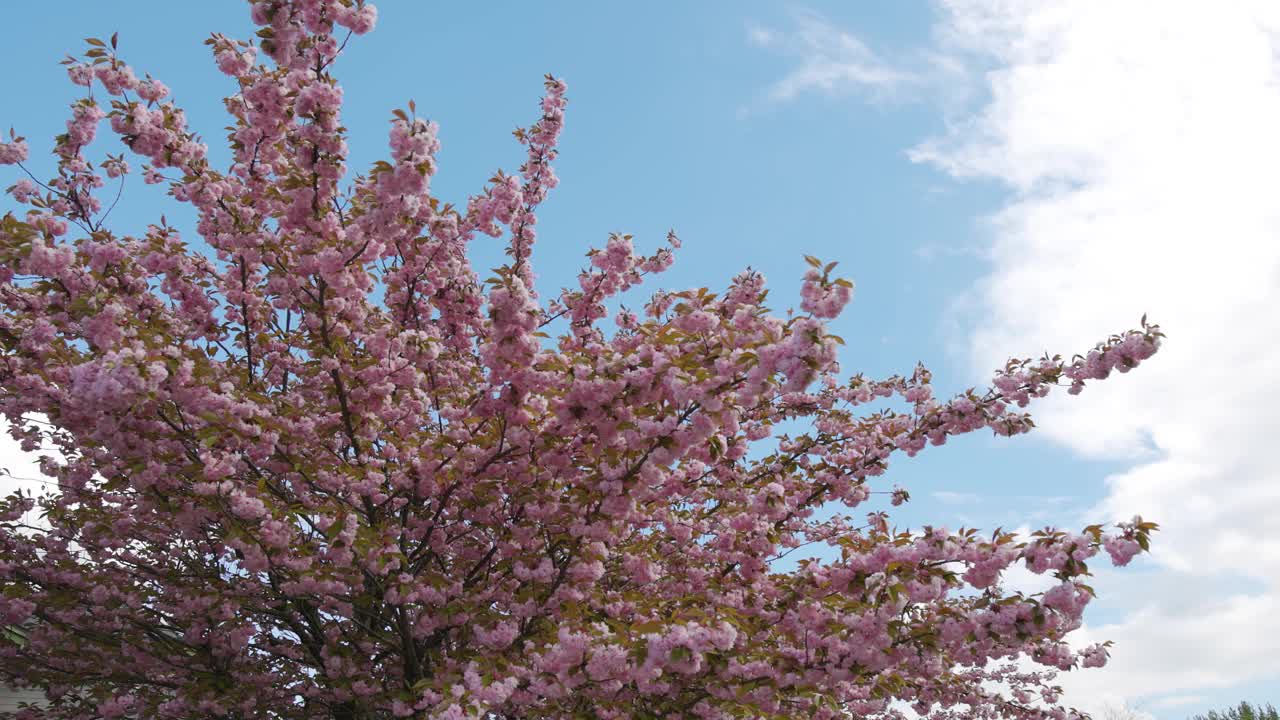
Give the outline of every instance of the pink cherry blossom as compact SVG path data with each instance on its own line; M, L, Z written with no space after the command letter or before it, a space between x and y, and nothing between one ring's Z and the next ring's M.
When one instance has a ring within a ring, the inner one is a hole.
M1164 336L1154 323L1107 339L1080 356L1009 360L986 389L942 394L924 365L880 380L846 372L827 322L851 302L854 285L811 257L794 314L768 311L764 275L746 268L724 288L635 290L672 266L682 241L672 232L660 243L617 232L589 251L572 286L550 293L533 273L539 209L559 181L554 169L568 106L566 83L548 75L531 124L517 131L522 161L455 204L434 195L440 130L413 103L391 114L387 159L351 171L336 69L346 37L371 31L378 12L362 0L253 0L249 15L260 28L253 42L211 35L212 62L229 77L229 163L219 167L163 83L130 67L111 42L91 38L84 57L68 60L69 80L87 87L56 131L51 176L38 182L17 171L7 195L21 207L0 219L0 408L22 448L57 447L39 464L49 491L0 499L0 606L0 682L45 692L47 718L631 718L639 707L657 717L899 717L896 700L935 716L1066 720L1053 674L1106 663L1106 644L1073 652L1070 642L1094 593L1083 582L1100 550L1122 566L1147 549L1155 524L1136 517L1113 528L1032 533L896 529L888 514L910 494L882 478L894 463L976 430L1016 436L1034 428L1027 408L1059 386L1073 394L1149 360ZM195 218L184 235L160 214L145 228L113 228L109 208L133 162ZM1005 590L1000 579L1015 564L1058 579L1043 595ZM499 237L508 259L490 272L472 265L471 241ZM0 147L0 165L26 162L27 142L13 133ZM795 551L817 546L826 559L779 565ZM120 154L96 153L106 134Z
M29 152L28 146L25 140L19 139L8 143L0 142L0 165L8 165L20 163L27 159Z

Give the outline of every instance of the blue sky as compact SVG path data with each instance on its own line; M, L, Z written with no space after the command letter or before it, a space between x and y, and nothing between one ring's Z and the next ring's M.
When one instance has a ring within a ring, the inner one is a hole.
M1018 528L1124 518L1138 512L1165 524L1170 548L1094 584L1103 596L1088 616L1090 637L1117 639L1113 665L1069 686L1072 700L1088 708L1121 701L1159 718L1176 718L1243 699L1280 699L1280 662L1268 652L1280 605L1276 465L1258 450L1257 428L1278 427L1275 380L1233 390L1236 373L1280 369L1276 324L1265 319L1280 286L1274 230L1279 206L1262 191L1223 192L1224 183L1265 188L1280 157L1267 120L1280 118L1280 99L1273 85L1278 15L1261 2L1208 15L1190 5L1149 17L1142 2L1121 2L1105 13L1089 2L964 0L785 4L759 2L515 4L503 7L382 0L377 30L351 42L339 65L354 168L383 157L390 111L410 100L441 126L441 167L433 186L444 200L462 202L497 169L515 170L523 153L509 132L534 120L544 72L568 81L570 103L558 172L562 180L541 213L535 264L544 295L573 281L585 251L615 231L633 233L640 248L654 249L673 228L685 242L663 287L719 287L747 265L766 273L776 311L796 303L804 253L835 261L858 286L854 302L834 327L848 342L841 359L848 370L883 376L927 363L942 394L977 385L1007 356L1080 352L1148 312L1170 332L1171 346L1146 367L1068 403L1049 403L1037 435L1013 439L972 436L900 462L887 477L913 493L898 522ZM121 55L168 84L217 157L225 119L220 98L232 89L200 43L212 31L247 38L248 15L241 3L132 3L124 16L102 2L17 3L5 11L10 33L0 55L11 69L1 123L30 138L35 167L48 169L47 151L74 92L56 61L83 48L82 38L120 32ZM136 185L113 216L116 232L140 231L162 206L172 222L185 216L154 189ZM500 263L500 244L480 239L474 256L481 267ZM1196 401L1188 377L1224 390L1219 402ZM1260 536L1271 543L1242 559L1243 543Z

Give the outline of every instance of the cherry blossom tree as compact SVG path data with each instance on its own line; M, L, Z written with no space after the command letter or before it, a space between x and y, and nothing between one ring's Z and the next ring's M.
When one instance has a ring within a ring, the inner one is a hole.
M40 467L51 490L0 501L0 681L45 692L41 718L574 718L898 717L901 702L937 717L1064 719L1053 674L1106 662L1105 645L1073 650L1068 639L1092 595L1087 562L1103 548L1119 566L1146 548L1154 524L1142 520L1073 532L898 531L867 503L876 492L900 505L907 493L881 484L890 460L983 428L1014 436L1034 427L1023 407L1060 385L1072 392L1151 357L1163 337L1155 324L1109 338L1083 356L1009 361L988 389L935 399L927 369L879 380L841 372L827 323L850 301L853 285L813 258L795 313L771 315L761 274L746 270L720 291L652 292L640 312L619 309L618 296L671 266L678 238L646 256L623 234L592 252L576 286L544 299L535 292L531 264L538 208L557 181L553 168L566 103L564 82L547 76L538 119L515 135L528 154L517 175L497 172L482 191L456 207L431 195L437 128L409 107L392 113L389 157L347 182L341 88L330 73L346 41L373 28L376 9L360 0L253 0L257 41L210 37L215 63L232 81L229 168L215 168L161 81L139 75L119 57L114 37L67 61L69 80L85 89L53 147L57 174L43 182L26 170L27 142L11 132L0 158L19 179L7 190L16 207L0 220L0 408L26 449L48 448ZM161 216L138 237L109 229L110 197L132 167L196 212L194 247ZM478 234L506 238L507 263L487 273L472 268L467 246ZM1059 580L1050 591L1029 595L1001 588L1002 573L1016 563ZM125 148L121 154L87 155L103 120ZM774 561L825 546L821 560Z

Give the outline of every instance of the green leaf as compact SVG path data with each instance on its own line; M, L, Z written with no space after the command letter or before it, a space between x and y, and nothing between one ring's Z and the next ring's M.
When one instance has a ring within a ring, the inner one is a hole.
M656 633L662 630L663 626L661 622L654 620L647 621L630 627L633 633L641 635Z

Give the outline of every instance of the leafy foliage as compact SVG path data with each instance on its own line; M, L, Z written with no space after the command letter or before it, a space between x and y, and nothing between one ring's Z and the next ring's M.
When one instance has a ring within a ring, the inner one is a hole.
M1260 705L1255 706L1246 701L1242 701L1238 706L1229 708L1222 711L1211 711L1206 714L1193 715L1189 720L1280 720L1280 712L1270 703L1264 706Z

